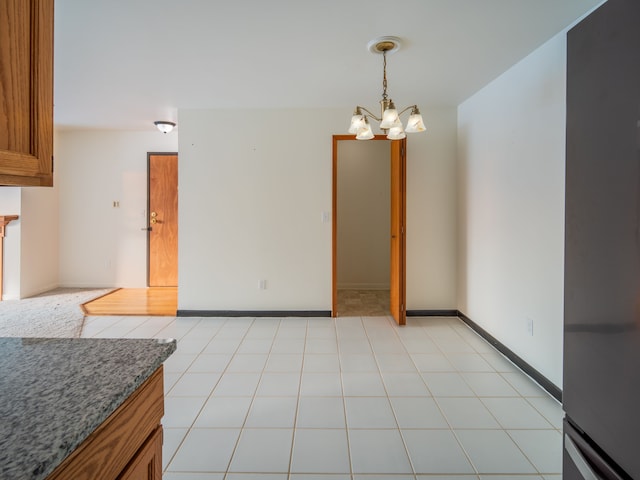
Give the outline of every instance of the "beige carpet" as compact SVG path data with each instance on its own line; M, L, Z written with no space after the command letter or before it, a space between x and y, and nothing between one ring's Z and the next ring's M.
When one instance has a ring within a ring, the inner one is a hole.
M84 314L80 305L105 294L114 289L82 289L60 288L32 297L20 300L8 300L0 302L0 337L79 337L81 332L84 319Z

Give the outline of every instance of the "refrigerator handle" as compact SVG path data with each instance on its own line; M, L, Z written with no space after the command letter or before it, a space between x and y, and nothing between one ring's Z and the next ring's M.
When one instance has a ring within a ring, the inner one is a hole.
M602 477L598 476L594 470L590 466L588 462L580 452L578 448L568 434L565 433L565 449L580 473L585 480L602 480Z

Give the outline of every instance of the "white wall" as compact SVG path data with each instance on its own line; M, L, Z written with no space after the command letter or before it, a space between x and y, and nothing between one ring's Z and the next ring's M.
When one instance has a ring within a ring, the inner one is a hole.
M177 130L170 134L163 134L155 130L143 131L58 131L55 162L58 179L60 210L60 243L59 248L60 270L60 285L72 287L146 287L146 263L147 247L146 232L142 230L146 225L147 191L147 152L172 152L178 149ZM120 208L113 208L113 201L119 201Z
M342 140L337 142L337 282L339 289L389 289L390 281L390 189L390 141L370 141Z
M459 169L459 251L458 308L559 387L562 382L563 293L565 115L566 39L563 31L458 107ZM528 333L528 320L533 321L533 336Z
M345 133L351 112L349 108L340 109L258 110L180 110L179 217L179 310L331 310L331 223L321 223L322 212L331 212L332 135ZM423 111L429 130L426 135L412 135L408 142L407 309L455 308L455 148L455 110ZM267 290L259 290L259 281L267 279Z
M30 187L22 188L21 231L21 260L20 294L21 298L28 297L56 288L59 281L59 231L58 176L54 173L54 187Z
M18 299L29 297L57 287L58 283L58 212L57 187L1 187L0 192L0 215L19 215L19 219L11 222L6 228L4 243L4 255L3 300ZM54 175L54 186L57 179Z
M456 163L457 115L455 109L429 109L421 108L427 130L426 134L409 134L407 141L407 247L406 285L407 310L456 309L457 255L457 167Z
M20 298L20 280L21 276L20 267L21 237L21 229L22 217L11 222L5 229L3 267L3 300ZM22 199L20 187L0 187L0 215L21 215L21 207Z

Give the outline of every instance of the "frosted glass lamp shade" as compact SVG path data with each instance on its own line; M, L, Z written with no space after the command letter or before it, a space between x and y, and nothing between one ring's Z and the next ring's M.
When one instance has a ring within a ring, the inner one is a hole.
M421 115L417 108L412 111L407 123L406 132L410 133L414 133L426 131L426 127L425 126Z
M407 137L406 136L406 135L402 127L402 126L398 127L392 127L389 131L388 136L387 134L387 139L394 140L399 140Z
M356 137L356 139L361 140L368 140L374 138L374 135L372 131L371 127L365 116L364 122L364 126L361 127L358 131Z
M361 114L354 113L354 114L351 119L351 123L348 132L352 134L357 134L359 129L364 128L365 124L364 116Z
M384 109L382 120L380 124L380 129L388 129L396 127L401 127L402 125L397 111L392 102L388 109Z

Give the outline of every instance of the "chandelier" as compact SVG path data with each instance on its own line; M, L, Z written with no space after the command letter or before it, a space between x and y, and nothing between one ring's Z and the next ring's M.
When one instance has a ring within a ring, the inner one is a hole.
M365 140L374 138L369 120L369 116L379 122L379 126L391 141L406 138L406 133L422 132L426 130L423 120L417 105L412 105L398 112L392 100L387 96L386 56L395 52L401 47L400 38L391 36L384 36L371 40L367 45L370 52L383 55L383 91L380 103L382 116L378 117L369 110L361 106L356 106L351 121L349 133L356 134L356 139ZM404 129L400 116L411 109L411 113Z

